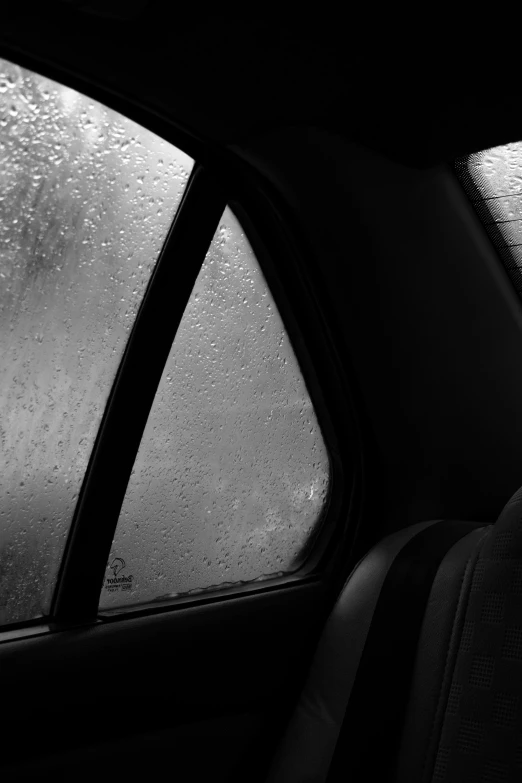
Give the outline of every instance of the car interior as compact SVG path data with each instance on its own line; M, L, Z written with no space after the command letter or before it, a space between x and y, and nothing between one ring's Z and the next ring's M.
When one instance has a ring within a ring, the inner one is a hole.
M127 332L107 404L81 471L81 489L45 609L3 616L3 601L23 603L24 581L8 581L4 539L12 519L0 512L0 779L4 781L210 781L228 783L329 783L380 780L401 783L491 783L522 780L522 436L522 292L521 280L522 164L522 115L496 72L482 74L461 41L429 40L360 11L347 29L341 11L183 7L154 0L52 0L4 7L0 32L0 295L5 309L4 274L9 257L2 227L14 219L4 194L9 145L16 134L1 77L3 61L64 86L153 132L195 162L185 188L132 332ZM115 547L115 530L162 373L197 276L228 204L250 244L290 340L317 420L306 441L270 435L276 474L320 432L325 445L313 458L313 471L328 470L328 482L310 532L301 533L299 559L268 572L254 560L270 557L270 533L245 556L250 576L176 590L156 587L140 601L124 601L127 549ZM8 325L0 311L2 370L9 377ZM2 480L0 505L18 502ZM9 426L7 407L0 409L0 437ZM32 154L29 141L17 151L21 161ZM2 461L4 479L10 470L6 448Z

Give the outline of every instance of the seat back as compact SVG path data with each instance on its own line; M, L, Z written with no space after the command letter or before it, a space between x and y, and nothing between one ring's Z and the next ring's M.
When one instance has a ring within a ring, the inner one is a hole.
M475 526L451 546L441 560L431 587L415 648L406 711L385 779L409 783L428 783L433 780L462 781L522 780L522 754L520 698L522 694L522 536L522 489L507 505L495 526ZM383 585L394 561L412 539L437 521L420 523L385 538L360 561L351 574L325 626L304 689L268 777L268 783L326 783L344 718L360 669L360 663ZM357 781L357 773L350 766L350 732L341 734L346 779ZM380 704L371 705L378 722Z

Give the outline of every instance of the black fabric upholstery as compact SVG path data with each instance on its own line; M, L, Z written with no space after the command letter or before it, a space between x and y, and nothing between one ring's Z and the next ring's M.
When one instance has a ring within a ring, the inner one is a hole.
M418 533L405 545L396 557L385 579L374 614L327 778L327 783L345 783L347 768L353 783L362 783L368 780L389 780L400 745L418 644L426 607L436 574L443 559L455 543L477 528L478 524L456 520L443 520Z
M415 653L410 692L398 747L398 762L395 769L393 757L386 775L379 779L401 783L511 783L522 781L522 487L507 503L496 524L477 528L453 545L440 564L430 592ZM351 696L361 656L381 590L393 561L417 533L435 525L435 521L418 524L384 539L363 558L351 574L324 629L304 691L268 778L269 783L325 783L346 707ZM346 780L351 781L350 752L344 754ZM346 735L342 741L349 744L354 737ZM381 750L376 742L375 754Z
M431 753L427 755L423 780L450 783L509 783L522 780L522 488L513 497L505 507L498 521L482 542L469 584L464 586L461 616L456 619L452 643L449 649L438 714L443 716L440 732L436 719L434 723ZM434 755L433 773L430 768Z

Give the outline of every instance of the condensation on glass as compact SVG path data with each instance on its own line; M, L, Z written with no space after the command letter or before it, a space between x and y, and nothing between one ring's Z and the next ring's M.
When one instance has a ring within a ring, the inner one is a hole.
M167 361L133 469L110 554L100 605L104 609L171 597L286 574L300 567L304 551L320 520L329 486L329 460L312 404L285 329L252 250L234 215L227 207L196 282Z
M480 198L487 210L487 214L483 211L485 219L486 229L494 223L502 239L502 246L509 249L510 258L522 269L522 142L516 142L481 151L471 155L462 163L480 194ZM498 234L493 239L498 246Z
M26 620L47 613L64 543L93 443L128 334L193 163L186 155L129 120L78 93L9 62L0 59L0 615L0 623Z

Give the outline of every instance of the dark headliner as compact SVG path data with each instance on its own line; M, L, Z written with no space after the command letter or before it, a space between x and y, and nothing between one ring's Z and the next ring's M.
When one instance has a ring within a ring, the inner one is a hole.
M9 56L9 46L62 67L155 108L197 136L220 144L243 143L250 138L284 126L309 125L328 128L410 165L425 167L472 151L522 138L521 102L509 95L509 79L500 77L498 69L477 65L479 55L465 31L452 40L422 30L381 18L377 27L372 17L373 10L342 15L341 11L322 13L270 12L270 5L259 6L258 14L225 10L208 12L206 6L145 0L56 0L47 3L21 2L3 8L0 35L0 55ZM501 69L503 74L517 73L513 54L513 71L504 56Z

